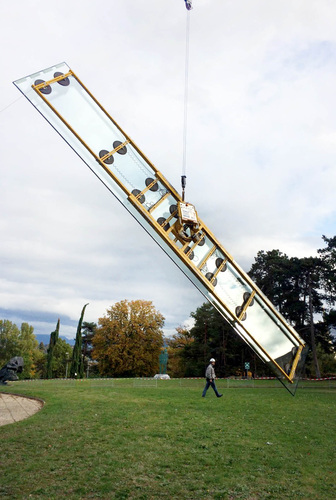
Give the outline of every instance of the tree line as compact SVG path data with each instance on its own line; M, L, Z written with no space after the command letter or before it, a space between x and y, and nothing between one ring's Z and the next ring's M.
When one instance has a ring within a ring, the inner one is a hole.
M99 319L97 324L84 321L84 315L87 304L83 307L78 324L74 347L59 337L60 327L60 320L57 321L55 331L51 332L49 344L39 343L35 337L33 327L24 322L20 328L8 320L0 320L0 367L4 365L14 356L22 356L24 360L24 369L19 378L58 378L63 377L82 378L86 375L109 377L144 377L151 376L158 372L159 366L159 359L164 340L162 328L164 324L164 317L158 312L150 301L140 300L129 301L123 300L108 308L105 316Z
M59 337L60 321L56 324L55 331L50 334L49 345L38 344L31 325L23 323L20 329L8 320L0 321L0 366L16 355L23 356L25 364L22 378L82 377L86 375L112 377L152 376L159 371L159 358L164 344L168 345L168 373L173 377L202 376L210 356L216 359L216 371L219 376L243 375L245 363L249 363L251 372L257 376L270 375L268 368L233 331L219 313L209 303L205 303L190 314L195 323L189 330L179 326L171 338L165 340L163 334L164 318L150 301L139 300L131 301L124 300L111 306L97 324L84 322L85 304L79 319L74 347ZM311 348L305 368L305 375L318 377L336 374L336 315L335 305L336 297L336 237L330 238L323 236L324 247L317 250L317 256L306 258L289 257L279 250L259 251L248 273L256 284Z

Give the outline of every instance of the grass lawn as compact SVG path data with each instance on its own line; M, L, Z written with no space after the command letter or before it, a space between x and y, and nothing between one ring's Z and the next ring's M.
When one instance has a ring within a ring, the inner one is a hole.
M327 387L298 389L294 398L281 387L263 387L227 388L226 381L218 381L218 387L225 396L217 400L210 388L206 398L201 398L202 380L144 382L129 380L91 380L79 381L39 381L10 383L1 391L41 397L46 403L42 410L27 420L0 427L0 499L34 499L38 498L59 499L99 498L110 499L189 499L336 499L336 462L335 458L336 414L336 389Z

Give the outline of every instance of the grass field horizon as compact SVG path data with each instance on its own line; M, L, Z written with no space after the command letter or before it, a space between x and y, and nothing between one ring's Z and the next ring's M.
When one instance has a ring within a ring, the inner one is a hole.
M175 499L283 499L292 498L315 499L336 499L335 445L336 425L335 419L336 390L322 384L317 388L299 388L294 398L280 385L228 388L227 381L218 381L218 388L225 395L217 400L210 388L206 398L201 398L204 380L184 380L150 381L115 379L88 379L84 380L19 381L0 388L1 391L42 398L46 404L41 411L24 421L0 427L1 452L0 465L0 497L5 499L22 498L60 498Z

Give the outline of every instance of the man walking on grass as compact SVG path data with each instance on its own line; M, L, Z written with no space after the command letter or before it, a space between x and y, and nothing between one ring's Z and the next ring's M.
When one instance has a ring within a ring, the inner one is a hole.
M217 397L222 397L222 394L219 394L216 387L215 383L215 379L216 377L214 367L215 363L215 359L211 357L210 362L210 363L206 370L205 376L206 380L206 384L201 397L205 397L207 391L210 386L212 387Z

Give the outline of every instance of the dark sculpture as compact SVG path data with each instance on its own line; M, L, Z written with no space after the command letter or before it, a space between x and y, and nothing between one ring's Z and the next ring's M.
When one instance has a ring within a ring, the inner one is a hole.
M11 359L0 371L0 384L6 384L8 380L9 381L14 381L18 380L18 378L17 373L21 373L23 371L24 363L23 358L21 357L16 356Z

